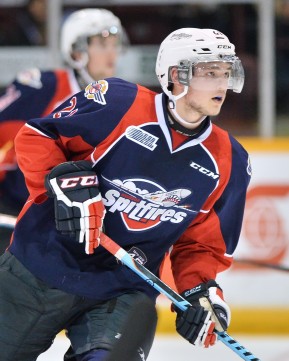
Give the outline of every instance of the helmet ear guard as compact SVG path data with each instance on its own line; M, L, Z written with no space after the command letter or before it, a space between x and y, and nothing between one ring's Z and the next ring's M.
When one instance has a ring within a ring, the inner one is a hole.
M81 36L77 38L77 41L71 45L71 53L78 52L87 52L88 46L88 37L86 36Z
M190 61L186 60L181 60L178 65L177 69L178 75L178 80L180 84L187 86L189 86L190 82L190 81L192 78L192 66Z
M181 61L179 65L174 66L170 67L169 71L168 72L168 87L172 88L171 87L171 85L177 82L183 85L188 86L189 86L191 78L192 78L192 68L188 62L186 61ZM173 78L172 76L172 72L173 68L177 70L177 74L178 75Z

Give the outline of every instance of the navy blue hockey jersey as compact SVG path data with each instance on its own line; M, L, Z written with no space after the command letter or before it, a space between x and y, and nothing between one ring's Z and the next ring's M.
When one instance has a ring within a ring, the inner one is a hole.
M176 284L180 292L197 284L216 277L217 273L229 267L240 233L247 188L250 176L247 153L235 139L215 125L207 117L202 131L194 137L183 137L169 127L167 116L165 95L155 93L141 86L118 79L112 78L88 85L85 90L72 97L48 117L30 120L20 131L16 139L16 148L19 165L25 175L30 197L19 216L10 250L30 271L50 285L71 293L103 300L134 289L142 290L152 297L156 297L156 291L128 269L117 262L113 256L100 246L90 255L85 254L84 245L76 243L74 239L59 233L55 228L53 200L46 197L44 183L45 176L55 165L68 160L89 159L99 179L101 195L107 211L104 222L105 233L132 254L139 257L148 269L158 275L160 267L166 253L171 249L172 266Z

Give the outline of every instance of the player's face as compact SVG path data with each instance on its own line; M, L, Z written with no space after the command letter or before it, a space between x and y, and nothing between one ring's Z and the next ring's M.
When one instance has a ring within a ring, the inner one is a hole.
M182 115L182 117L193 124L196 123L196 127L199 119L206 115L214 116L218 114L225 99L231 70L231 65L228 63L213 62L209 63L199 63L194 68L194 72L188 91L187 95L181 98L177 101L177 109Z
M119 42L119 37L112 35L107 36L109 37L95 36L91 37L89 42L88 49L88 61L87 68L90 75L93 79L98 80L105 78L114 76L116 71L116 64L120 49Z

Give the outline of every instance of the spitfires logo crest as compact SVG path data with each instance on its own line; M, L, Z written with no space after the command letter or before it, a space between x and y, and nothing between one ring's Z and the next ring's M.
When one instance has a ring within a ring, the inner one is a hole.
M156 183L142 179L130 179L123 181L117 179L110 181L106 179L110 186L103 196L103 202L108 212L115 213L119 213L127 229L133 231L144 231L155 227L165 222L175 224L181 223L187 217L188 213L194 212L185 203L185 199L193 193L190 190L181 188L167 191Z
M104 96L106 93L108 89L108 82L105 80L100 80L89 84L85 89L85 94L84 94L87 99L91 99L96 102L102 105L105 105L106 103L105 97Z

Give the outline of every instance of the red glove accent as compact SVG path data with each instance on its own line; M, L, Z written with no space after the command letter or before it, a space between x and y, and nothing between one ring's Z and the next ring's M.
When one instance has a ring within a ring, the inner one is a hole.
M76 162L69 162L63 163L53 168L46 178L45 183L48 196L55 198L55 213L56 229L64 234L73 235L79 243L85 243L85 252L91 255L98 246L100 242L100 234L102 229L103 221L106 212L103 204L101 195L98 188L98 180L96 174L91 168L91 164L86 161L78 161Z

